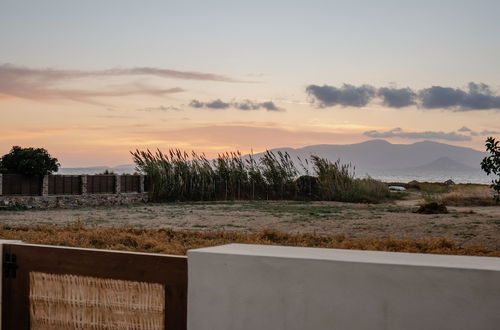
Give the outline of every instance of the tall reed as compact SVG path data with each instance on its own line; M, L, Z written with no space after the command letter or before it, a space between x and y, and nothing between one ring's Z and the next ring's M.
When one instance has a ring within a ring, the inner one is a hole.
M354 179L354 167L350 164L341 164L340 160L333 163L326 159L311 155L311 161L315 175L301 175L289 153L267 151L257 160L252 153L244 158L239 151L222 153L212 160L208 160L204 154L188 153L179 149L170 149L165 153L159 150L155 152L148 150L131 152L138 171L148 175L150 184L149 194L152 201L172 201L257 200L327 200L363 202L377 202L390 196L385 184L373 179ZM302 160L298 159L302 167Z

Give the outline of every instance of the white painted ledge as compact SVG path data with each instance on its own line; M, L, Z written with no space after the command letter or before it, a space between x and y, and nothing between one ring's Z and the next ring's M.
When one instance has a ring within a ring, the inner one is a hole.
M437 255L308 248L231 244L223 246L188 251L189 279L188 304L188 330L260 330L371 329L500 329L500 258Z

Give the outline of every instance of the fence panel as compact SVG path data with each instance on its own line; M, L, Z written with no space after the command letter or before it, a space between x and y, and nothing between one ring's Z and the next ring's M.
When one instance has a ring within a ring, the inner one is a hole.
M77 194L81 194L81 176L75 175L50 175L48 183L49 185L49 195L58 195Z
M41 195L42 191L42 178L38 177L29 177L21 175L15 174L3 174L2 177L3 182L2 187L2 195L13 195L34 196Z
M140 190L140 176L136 175L121 175L120 178L120 184L121 192L129 193L132 192L139 192Z
M115 185L116 175L88 175L87 178L87 193L94 194L115 193Z
M4 249L4 259L6 267L3 280L2 307L2 330L53 329L134 329L140 330L159 329L185 330L187 315L187 257L113 251L71 248L22 244L5 244Z

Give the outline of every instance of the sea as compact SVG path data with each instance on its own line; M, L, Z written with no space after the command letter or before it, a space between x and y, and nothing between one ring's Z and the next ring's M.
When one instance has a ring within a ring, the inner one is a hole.
M460 172L447 172L443 171L423 172L412 172L401 170L372 170L356 170L355 176L360 178L369 176L384 182L393 182L406 183L415 180L421 182L444 182L451 179L454 183L466 183L487 184L491 184L493 177L487 175L483 172L478 171ZM114 168L62 168L57 174L76 175L87 174L89 175L103 173L106 169L111 170L116 174L133 174L135 171L131 165L130 168L122 168L118 169Z
M406 183L411 181L428 182L444 182L451 179L454 183L466 183L487 184L491 184L493 176L488 176L483 172L477 172L473 171L469 172L421 172L415 173L400 171L372 170L363 174L359 174L363 172L356 173L356 177L365 177L369 176L384 182L395 182Z

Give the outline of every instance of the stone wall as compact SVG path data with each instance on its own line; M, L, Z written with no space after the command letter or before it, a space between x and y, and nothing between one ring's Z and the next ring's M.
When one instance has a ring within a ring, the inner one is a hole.
M148 193L121 193L119 194L94 194L72 195L60 195L38 196L0 196L0 208L5 207L16 207L16 206L36 209L55 208L68 208L85 206L116 205L122 205L147 202L148 200Z

